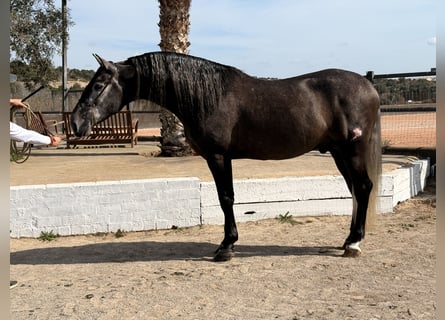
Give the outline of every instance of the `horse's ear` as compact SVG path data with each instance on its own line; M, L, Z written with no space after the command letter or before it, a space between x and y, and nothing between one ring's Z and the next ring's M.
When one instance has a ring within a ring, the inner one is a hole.
M113 63L102 58L98 55L97 54L93 54L93 55L100 65L101 66L108 70L113 71L113 72L117 71L117 69L115 65Z
M93 56L101 66L104 66L103 59L98 55L94 53L93 52Z

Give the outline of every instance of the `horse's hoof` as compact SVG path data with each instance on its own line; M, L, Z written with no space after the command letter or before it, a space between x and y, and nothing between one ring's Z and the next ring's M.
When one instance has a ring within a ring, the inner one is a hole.
M343 257L350 257L355 258L360 256L361 254L361 250L359 249L348 247L344 250Z
M342 247L340 248L343 250L344 250L350 246L354 244L353 243L350 239L350 237L348 237L345 241Z
M216 252L214 257L214 261L217 262L222 262L231 260L234 256L234 252L233 247L229 248L219 248Z

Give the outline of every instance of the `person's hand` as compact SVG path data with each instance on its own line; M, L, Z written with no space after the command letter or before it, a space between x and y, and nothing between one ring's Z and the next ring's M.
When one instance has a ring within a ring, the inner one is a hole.
M57 146L59 145L61 141L61 137L59 136L50 136L51 140L50 146Z
M18 107L27 108L27 106L19 99L10 99L10 106L13 107Z

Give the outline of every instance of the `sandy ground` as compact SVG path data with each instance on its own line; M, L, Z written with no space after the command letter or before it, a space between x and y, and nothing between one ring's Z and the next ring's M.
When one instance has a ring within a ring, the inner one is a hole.
M244 319L398 319L436 319L436 274L435 270L436 230L435 182L431 181L424 193L397 206L394 213L378 216L374 227L362 244L363 254L357 259L341 257L342 251L337 249L347 235L350 218L346 216L297 218L295 224L283 223L276 219L239 224L240 239L237 244L235 257L231 262L217 263L211 261L212 254L223 235L222 226L207 226L173 230L127 233L122 237L111 234L69 237L61 237L49 242L36 239L11 239L11 279L18 280L18 286L10 290L10 319Z

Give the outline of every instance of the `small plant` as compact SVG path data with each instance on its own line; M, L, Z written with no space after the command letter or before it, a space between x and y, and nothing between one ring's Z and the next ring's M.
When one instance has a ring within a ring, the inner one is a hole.
M55 240L58 236L59 235L54 234L52 229L50 232L42 231L38 239L42 241L51 241Z
M115 234L116 239L117 238L120 238L125 236L125 232L123 230L119 229L118 229Z
M408 230L412 229L410 228L415 228L416 226L414 224L410 223L403 223L400 225L403 229Z
M301 224L301 222L296 221L293 216L288 213L290 212L288 212L283 215L281 213L276 219L281 223L288 223L292 225L299 224Z
M390 147L392 144L391 140L387 139L384 139L382 142L382 148L384 149Z
M177 232L184 232L185 230L185 228L174 225L172 225L171 230L175 230Z

